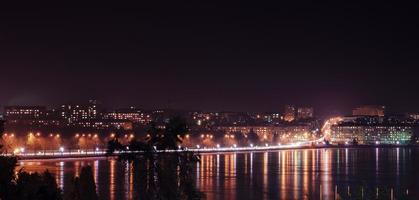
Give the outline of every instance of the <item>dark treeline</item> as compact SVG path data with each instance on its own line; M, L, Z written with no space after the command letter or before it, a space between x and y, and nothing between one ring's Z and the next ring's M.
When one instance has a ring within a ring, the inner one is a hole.
M80 176L73 179L73 184L72 188L68 194L63 194L62 190L57 185L56 180L50 172L46 171L42 173L30 173L26 172L22 169L16 172L16 168L18 165L18 158L10 156L0 156L0 199L3 200L97 200L96 187L93 177L92 168L89 166L82 167ZM0 133L3 133L3 123L0 121ZM2 153L2 145L0 145L0 153Z

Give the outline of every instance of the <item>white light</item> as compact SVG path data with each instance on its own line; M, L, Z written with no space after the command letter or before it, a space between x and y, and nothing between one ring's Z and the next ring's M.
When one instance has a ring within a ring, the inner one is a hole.
M196 145L196 146L199 150L200 146L200 145Z
M396 141L396 144L400 144L400 142L398 141Z
M219 148L220 148L220 144L217 144L216 147Z
M64 148L62 147L60 147L59 150L60 152L64 152Z
M98 151L99 151L99 148L97 146L95 150Z
M179 144L178 149L181 149L181 146Z
M235 144L233 144L233 147L236 148L238 146Z
M253 147L255 145L251 144L250 143L250 147Z
M268 147L270 145L266 143L265 146Z
M376 141L375 144L378 145L381 143L378 141Z
M276 144L279 146L281 146L281 143Z

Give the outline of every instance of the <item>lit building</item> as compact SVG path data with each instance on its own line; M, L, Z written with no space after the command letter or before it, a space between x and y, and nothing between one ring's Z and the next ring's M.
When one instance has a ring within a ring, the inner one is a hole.
M133 124L131 121L125 120L85 120L81 121L78 121L73 124L74 126L82 128L93 129L115 129L132 130L133 128Z
M279 142L283 143L307 141L315 137L315 133L316 133L310 125L283 125L281 126L226 126L218 127L217 130L220 131L227 133L225 134L241 133L246 135L252 132L256 133L261 140L265 140L271 142Z
M284 114L283 119L288 122L291 122L295 120L296 116L296 111L295 106L291 105L286 105L284 110Z
M46 111L46 107L42 106L8 106L6 107L5 108L5 119L8 120L28 119L37 119L41 118L45 115Z
M104 119L117 120L126 120L130 121L135 124L138 124L145 125L151 122L152 120L152 118L150 114L145 113L142 111L133 107L131 107L127 109L121 109L111 112L104 114Z
M411 141L413 134L413 130L411 126L399 125L365 125L343 124L331 126L331 142L338 143L351 143L354 139L360 144L407 144Z
M354 109L352 113L353 113L354 116L384 116L385 114L385 106L368 105L366 106L362 106Z
M314 116L314 109L311 107L300 107L299 109L298 107L297 114L297 119L312 119Z
M85 105L71 104L62 105L58 111L59 113L60 118L64 119L68 125L70 125L78 121L90 120L97 119L99 116L99 110L97 102L95 100L91 100L90 99L89 104Z
M418 121L419 119L419 113L410 113L408 116L412 119Z

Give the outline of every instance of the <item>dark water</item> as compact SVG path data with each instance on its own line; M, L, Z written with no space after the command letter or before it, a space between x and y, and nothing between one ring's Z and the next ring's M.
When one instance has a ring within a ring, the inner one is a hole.
M359 149L322 149L288 150L268 152L208 154L202 155L202 161L196 165L196 184L199 189L206 194L207 199L334 199L338 197L342 199L391 199L392 195L396 199L419 199L418 193L419 187L419 165L418 161L419 149L413 148L361 148ZM100 159L70 160L23 161L19 164L27 171L38 172L47 169L55 175L59 186L66 190L71 182L71 178L79 173L80 167L84 165L92 165L99 195L101 199L136 199L137 194L136 187L138 183L135 169L128 163L114 160Z

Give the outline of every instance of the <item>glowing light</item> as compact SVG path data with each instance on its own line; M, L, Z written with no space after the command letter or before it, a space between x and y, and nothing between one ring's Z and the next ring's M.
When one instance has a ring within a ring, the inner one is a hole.
M237 145L235 144L232 145L234 146L232 147L237 148Z
M115 136L115 134L113 133L109 136L112 138L116 137Z
M41 133L39 132L35 135L39 137L40 135L41 137Z
M219 148L220 148L220 144L217 144L216 147Z
M62 154L64 151L64 147L60 147L59 150Z
M252 144L250 144L250 147L254 147L254 145Z
M80 135L79 134L75 134L75 138L78 138Z
M375 144L378 145L381 143L378 141L376 141Z
M200 146L200 145L196 145L196 146L199 150Z
M134 138L135 137L133 133L132 135L131 133L130 138Z

